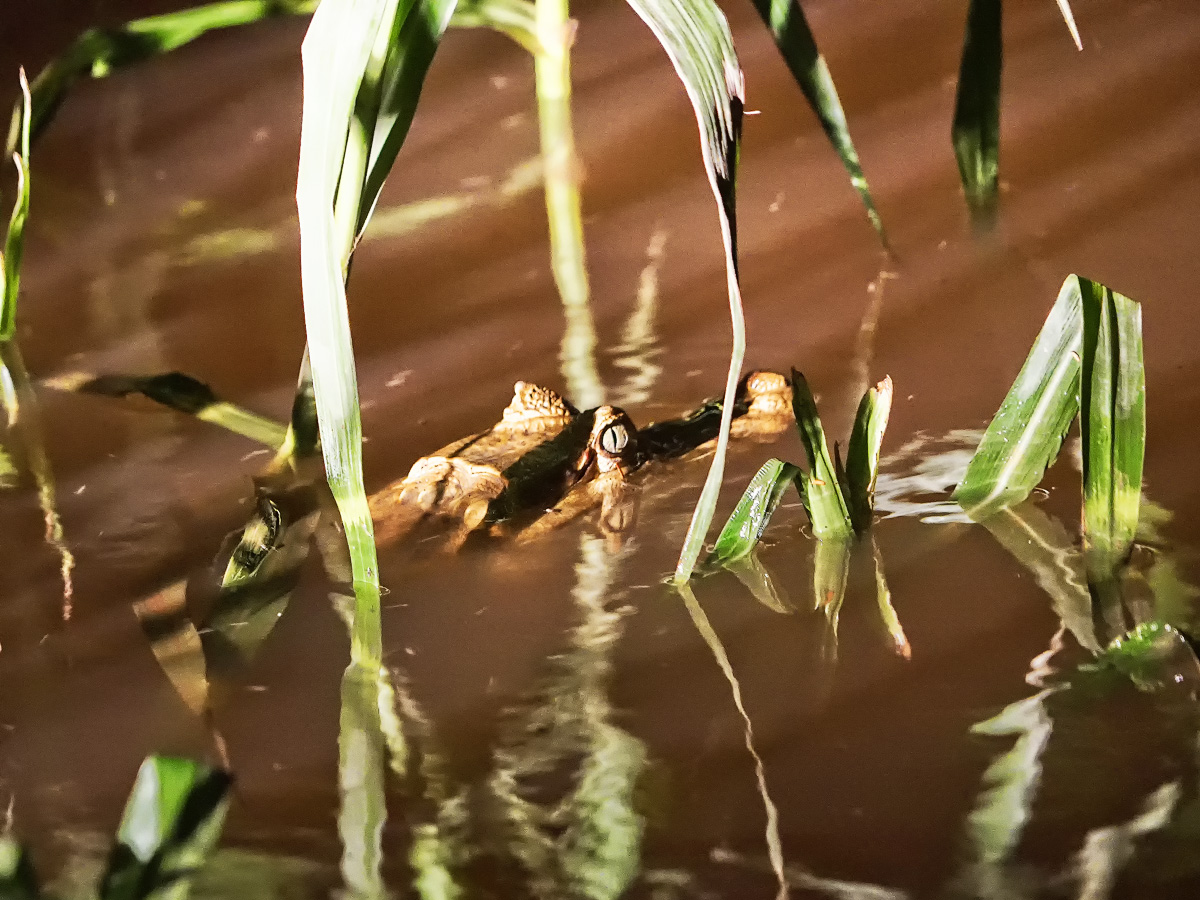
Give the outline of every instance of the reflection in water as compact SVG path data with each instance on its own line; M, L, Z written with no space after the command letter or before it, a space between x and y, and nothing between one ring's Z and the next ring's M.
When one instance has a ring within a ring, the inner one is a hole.
M732 699L744 723L744 740L746 748L754 762L757 786L766 816L765 839L769 862L778 884L777 900L782 900L789 895L788 880L784 870L784 858L779 833L779 821L778 810L767 789L764 764L754 745L753 727L742 700L741 689L720 639L694 595L689 584L685 583L676 587L697 630L713 654L714 658L730 686Z
M57 503L54 475L46 452L37 400L16 341L0 342L0 399L6 410L8 432L16 437L14 444L23 447L26 462L34 477L44 524L44 542L56 552L60 561L59 571L62 584L61 618L65 622L71 618L74 591L72 577L75 560L65 540ZM15 468L6 457L0 460L0 481L4 478L4 462L15 476Z
M663 369L656 361L663 352L656 333L655 320L659 296L658 277L668 235L667 230L658 224L652 233L646 251L647 262L640 275L634 308L623 329L620 343L612 349L615 368L629 372L615 392L614 404L622 407L645 403L650 397L651 390Z
M634 807L635 788L646 762L643 743L611 723L612 709L607 697L612 652L622 635L624 611L613 611L606 606L617 566L629 547L613 556L601 537L583 534L572 599L583 620L569 634L569 650L551 660L552 670L527 703L507 710L486 788L495 805L506 849L521 866L536 897L550 898L575 896L605 900L616 900L632 882L640 866L643 820ZM572 785L560 800L538 799L538 786L555 777L567 777Z

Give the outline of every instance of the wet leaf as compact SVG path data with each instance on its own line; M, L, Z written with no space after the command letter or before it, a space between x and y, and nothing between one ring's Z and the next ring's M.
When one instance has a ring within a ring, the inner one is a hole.
M370 133L369 158L361 190L354 184L349 194L338 188L338 204L349 203L352 197L357 210L356 238L362 233L375 209L382 188L408 133L426 75L434 54L455 10L457 0L382 0L373 5L384 13L354 107L355 125ZM344 173L353 161L348 160L342 164Z
M687 581L694 570L715 511L723 475L729 432L745 347L744 317L738 279L735 195L736 167L740 140L745 91L744 76L737 60L727 21L712 0L629 0L631 6L652 30L667 53L686 91L698 121L703 161L717 202L725 254L733 341L716 450L681 552L674 578L677 584Z
M809 464L809 472L800 476L801 494L816 537L820 540L841 540L851 537L854 533L851 515L840 485L837 470L831 457L812 393L803 375L792 369L793 395L793 410Z
M1021 371L988 428L953 496L971 517L980 520L1027 497L1057 455L1069 425L1079 409L1078 391L1082 349L1083 301L1075 275L1067 278Z
M785 490L801 473L798 467L777 459L770 459L763 465L753 478L732 512L707 560L708 564L728 564L749 555L757 545L782 497Z
M846 496L855 530L862 533L870 527L873 516L875 487L878 474L881 447L889 418L893 393L891 377L886 377L865 393L858 408L853 431L848 445L845 475Z
M136 20L112 29L90 29L81 34L68 49L44 68L32 82L31 138L36 139L48 124L74 82L83 77L102 78L115 69L172 51L213 30L253 23L272 16L312 13L319 0L230 0ZM9 155L17 148L19 131L20 109L14 111L7 142Z
M101 882L99 893L101 900L135 900L152 897L168 900L184 900L190 891L191 882L215 846L223 826L231 781L227 773L190 760L164 756L151 756L143 762L126 805L113 850Z
M1089 577L1096 583L1112 577L1129 552L1138 522L1145 443L1145 394L1140 305L1098 283L1073 275L1067 278L1020 374L985 434L954 496L972 518L982 519L1026 498L1055 458L1074 414L1081 413L1084 463L1084 538Z
M16 307L18 297L25 225L28 217L30 204L30 121L31 107L30 92L24 69L19 69L21 99L18 108L14 112L14 126L13 147L9 150L17 170L16 196L6 235L0 262L3 268L3 293L0 297L0 341L6 341L14 335L16 321Z
M877 211L856 150L850 135L845 115L834 83L825 60L819 52L799 0L754 0L754 6L769 29L780 52L832 145L850 176L851 182L863 202L869 220L887 249L888 243L881 219Z
M998 196L1000 97L1002 61L1002 0L970 0L964 39L952 132L952 142L968 207L976 228L986 228L994 224Z
M1100 579L1112 576L1129 553L1138 523L1145 445L1145 392L1140 305L1096 282L1075 278L1083 299L1083 366L1081 384L1085 556L1091 578Z

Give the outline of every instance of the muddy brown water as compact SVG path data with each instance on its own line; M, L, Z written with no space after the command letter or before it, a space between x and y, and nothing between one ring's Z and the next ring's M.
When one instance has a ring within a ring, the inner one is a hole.
M982 526L937 520L956 462L1004 395L1066 274L1096 278L1144 303L1149 418L1146 493L1172 516L1140 558L1161 609L1186 625L1200 539L1200 497L1193 477L1200 360L1194 305L1200 276L1200 10L1192 0L1075 0L1086 51L1076 52L1052 2L1011 5L1006 26L1002 223L994 238L976 243L967 229L948 138L964 4L847 2L805 4L840 89L864 165L899 257L878 304L869 289L884 263L856 198L749 4L726 4L749 85L739 190L742 262L751 365L802 368L818 393L828 431L843 436L864 383L889 373L897 385L875 541L912 659L898 656L880 619L869 548L856 554L833 642L829 621L812 603L813 545L792 495L760 555L793 611L768 609L727 573L696 584L700 614L665 588L707 461L675 462L647 482L639 527L621 556L605 555L583 522L529 548L475 544L453 559L383 551L385 656L427 725L426 744L469 809L461 843L476 854L451 871L470 896L609 896L631 871L630 897L773 897L781 893L770 847L777 842L792 897L1193 897L1200 894L1194 710L1129 691L1088 704L1069 691L1036 701L1039 665L1066 670L1083 657L1036 577ZM151 405L37 389L37 403L66 543L76 559L71 620L63 622L59 555L46 542L33 478L0 495L0 788L42 872L78 884L112 832L139 761L156 750L216 759L215 727L237 775L236 799L204 893L321 896L339 886L339 685L349 646L315 559L254 662L214 690L212 726L193 713L157 660L131 605L180 580L203 581L226 534L246 519L251 477L264 462L251 442ZM303 21L278 21L222 35L75 91L35 151L35 196L19 328L20 349L35 381L70 372L190 372L233 401L278 418L286 416L303 338L293 200ZM406 231L395 216L360 248L351 289L370 490L403 475L417 456L493 421L518 378L562 386L557 353L564 324L549 271L542 199L536 187L501 191L538 151L529 59L498 35L455 31L443 44L381 214L428 197L474 197L471 208ZM685 96L650 33L622 3L582 5L574 85L600 375L611 399L629 395L622 339L657 242L649 390L627 408L638 422L684 410L721 388L728 337L719 235ZM0 12L0 61L37 68L82 26L170 8L170 4L20 2ZM544 753L562 758L523 780L524 797L549 810L590 772L594 792L544 821L543 840L570 843L571 825L593 828L571 851L511 835L484 789L505 766L537 768ZM383 872L389 891L413 895L409 849L429 806L389 782ZM1076 535L1078 476L1065 462L1052 470L1037 521ZM720 515L767 455L802 456L794 436L732 453ZM1004 737L971 732L1004 709L1021 727ZM737 680L740 712L720 654Z

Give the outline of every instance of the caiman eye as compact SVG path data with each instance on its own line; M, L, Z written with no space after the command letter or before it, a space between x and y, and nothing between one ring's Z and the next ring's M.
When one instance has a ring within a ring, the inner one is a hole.
M627 429L620 422L609 426L600 435L600 446L603 452L612 455L620 454L628 445L629 437Z

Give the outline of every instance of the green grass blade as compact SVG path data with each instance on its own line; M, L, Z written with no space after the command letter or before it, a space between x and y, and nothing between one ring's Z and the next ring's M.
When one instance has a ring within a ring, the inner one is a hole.
M836 468L828 447L812 393L804 376L793 368L792 372L793 394L793 410L809 466L809 472L799 477L802 497L816 536L819 540L843 540L855 534L850 511L840 485Z
M213 30L250 24L272 16L306 14L315 11L319 0L230 0L136 20L114 29L90 29L79 36L73 44L39 73L32 84L32 138L36 139L48 124L74 82L83 77L102 78L114 69L154 57L178 48ZM7 141L8 153L12 153L17 146L19 130L19 109L14 112Z
M17 170L16 198L8 227L0 260L3 270L3 292L0 296L0 341L7 341L14 335L16 321L16 308L19 290L21 260L23 255L25 225L28 218L30 203L30 130L31 102L29 86L23 68L19 72L21 99L14 123L17 130L15 150L10 151Z
M725 565L749 555L757 545L782 497L787 486L795 481L801 470L792 464L774 458L767 461L755 475L724 526L706 563Z
M369 156L361 193L344 194L344 188L339 188L339 204L346 197L353 197L357 203L356 238L365 229L378 201L382 188L408 133L424 81L435 52L455 10L456 0L409 0L399 3L392 0L393 16L389 30L390 36L376 85L364 78L356 116L369 136ZM364 96L369 94L376 95L369 103L374 115L363 115Z
M1140 305L1098 283L1074 276L1082 295L1084 328L1081 391L1085 555L1092 578L1110 577L1129 553L1137 529L1145 448L1145 386Z
M849 566L852 543L849 539L818 540L814 553L814 575L813 579L814 601L814 608L823 611L830 622L836 639L837 619L844 597L849 575Z
M733 339L719 436L711 467L695 509L673 578L676 584L686 581L694 570L715 511L722 480L736 390L745 351L745 329L737 267L735 191L736 168L744 104L744 75L737 61L727 21L712 0L629 0L631 6L652 30L669 57L686 90L697 119L703 160L717 202L726 257L727 279Z
M994 222L998 197L1000 96L1002 61L1002 0L970 0L965 33L952 130L952 143L972 221L978 229L990 227Z
M894 387L889 376L885 378L864 394L857 411L853 431L848 445L845 476L848 503L854 527L860 534L870 527L873 515L873 505L882 443L889 419Z
M361 420L344 280L354 240L358 209L338 188L340 180L346 192L354 192L362 183L353 179L349 157L365 167L367 134L361 124L351 124L362 77L366 72L386 8L387 0L325 0L314 16L302 48L304 90L297 195L301 245L301 275L309 355L326 473L343 524L350 552L358 610L351 645L352 659L378 667L382 652L379 628L379 582L372 523L364 489L361 455ZM355 211L342 217L340 229L334 218L335 202Z
M877 211L855 147L849 133L847 121L834 83L824 58L820 54L799 0L754 0L755 7L770 30L777 46L792 74L818 119L825 134L839 156L865 208L869 220L886 249L888 243L881 219Z
M987 429L953 497L971 517L980 520L1027 497L1057 455L1068 427L1079 409L1079 378L1081 365L1083 317L1082 298L1077 277L1067 278L1011 390Z
M141 766L127 804L99 891L100 900L133 900L152 896L166 900L184 900L190 891L191 881L215 846L223 826L231 780L227 773L189 760L163 756L150 756Z

